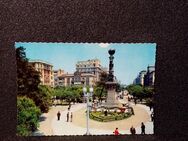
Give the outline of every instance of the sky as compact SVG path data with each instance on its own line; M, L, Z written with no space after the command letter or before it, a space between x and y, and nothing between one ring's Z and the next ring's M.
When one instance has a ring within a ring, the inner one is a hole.
M118 80L123 84L129 85L133 83L133 81L137 76L140 71L146 70L148 65L155 65L156 45L155 43L127 43L70 43L30 43L16 42L15 45L16 48L21 46L25 48L26 56L29 60L39 59L48 62L52 64L54 70L58 69L62 69L66 72L70 73L74 73L76 70L75 64L76 66L77 61L84 61L98 58L101 62L101 65L108 68L109 62L109 58L108 49L115 49L114 60L114 74Z

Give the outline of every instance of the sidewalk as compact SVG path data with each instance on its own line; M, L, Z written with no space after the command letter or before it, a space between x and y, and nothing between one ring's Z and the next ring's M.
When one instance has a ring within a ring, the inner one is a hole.
M152 120L151 122L151 117L149 121L144 123L146 128L145 129L146 134L154 134L154 126ZM149 115L150 116L152 112L152 109L150 112L150 108L148 106L140 104L137 104L137 106L141 107L146 110ZM140 127L136 127L136 130L139 135L141 132L141 128Z
M53 118L56 117L58 111L62 111L68 108L68 106L52 106L49 111L48 113L43 113L40 117L40 123L39 121L40 126L39 126L38 130L33 133L33 136L44 136L53 135L53 131L51 125Z

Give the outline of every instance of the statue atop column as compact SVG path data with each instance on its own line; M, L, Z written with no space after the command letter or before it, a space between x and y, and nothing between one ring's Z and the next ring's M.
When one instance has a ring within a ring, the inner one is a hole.
M110 56L109 59L109 72L107 82L105 83L107 92L107 96L106 103L105 102L104 107L109 108L113 108L117 107L115 108L119 107L119 101L118 103L116 96L117 98L116 90L117 82L115 81L114 74L114 65L113 61L114 57L113 55L115 54L115 49L110 49L108 52Z
M113 62L114 56L113 56L115 53L115 49L110 49L108 52L110 56L109 59L110 60L109 67L109 71L108 80L109 82L113 82L114 80L114 72L113 68L114 66Z

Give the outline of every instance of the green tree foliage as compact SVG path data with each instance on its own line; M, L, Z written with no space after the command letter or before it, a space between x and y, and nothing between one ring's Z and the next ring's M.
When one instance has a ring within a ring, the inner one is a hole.
M133 85L129 85L125 88L128 90L129 94L133 95L134 97L141 98L151 98L152 97L154 92L154 88L150 87L144 87L140 85L136 85L132 84Z
M32 135L30 134L37 129L39 121L39 117L41 113L40 109L39 109L31 99L24 96L25 97L18 97L17 100L17 135L24 136Z
M27 94L28 93L33 92L37 90L38 90L38 86L40 83L40 79L39 72L35 71L28 63L28 59L26 57L25 52L25 48L21 47L20 47L16 49L16 53L17 67L17 78L18 94L19 96L23 96Z
M64 90L65 92L66 87L56 87L54 90L53 96L56 96L57 99L63 99L61 100L65 99L65 95Z
M103 99L101 98L107 95L107 92L105 88L105 83L107 82L108 74L103 72L104 73L101 73L100 77L100 81L97 82L95 87L94 88L94 98L97 97L100 101Z
M18 92L18 96L26 96L32 99L35 103L41 110L43 112L47 112L49 109L50 104L51 106L50 100L51 102L52 89L46 86L39 86L40 82L40 76L39 72L34 69L31 65L29 65L27 57L26 59L25 48L21 47L20 47L16 49L17 70L17 80Z
M97 99L102 100L102 97L106 97L107 93L107 90L102 86L96 85L95 87L94 85L94 90L93 99L99 98Z
M152 87L144 87L144 90L143 91L147 98L152 98L154 93L154 88Z
M61 100L65 100L70 103L71 102L81 102L82 100L83 93L82 91L82 87L80 86L69 86L65 87L58 87L54 89L54 96L56 96L56 98Z
M49 106L53 105L52 104L52 100L51 102L53 90L51 90L53 89L47 86L41 85L37 88L39 88L38 94L37 95L33 95L33 99L34 97L37 104L35 105L39 106L42 112L48 112L49 110Z
M130 85L125 88L129 91L129 94L134 95L132 96L138 97L142 95L143 95L143 87L139 85Z

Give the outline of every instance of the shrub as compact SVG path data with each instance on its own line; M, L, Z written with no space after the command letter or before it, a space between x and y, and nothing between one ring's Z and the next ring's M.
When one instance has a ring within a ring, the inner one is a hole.
M36 130L39 124L39 117L41 113L40 109L39 109L31 99L24 96L25 97L18 97L17 100L17 135L24 136L28 136L32 134L32 132Z

